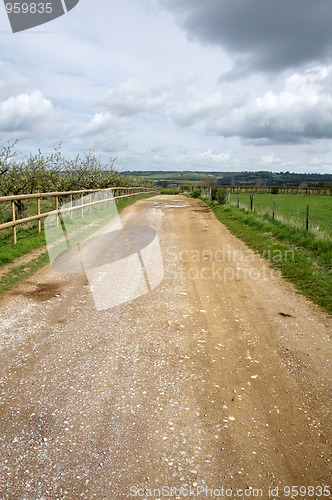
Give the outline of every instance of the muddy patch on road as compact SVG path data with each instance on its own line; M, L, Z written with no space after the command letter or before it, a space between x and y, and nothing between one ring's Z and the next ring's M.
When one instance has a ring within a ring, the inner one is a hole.
M49 283L42 283L34 284L32 289L26 290L15 290L15 296L18 293L28 298L31 298L39 302L43 302L49 300L54 297L58 297L61 296L61 292L62 288L65 284L65 282L53 282Z

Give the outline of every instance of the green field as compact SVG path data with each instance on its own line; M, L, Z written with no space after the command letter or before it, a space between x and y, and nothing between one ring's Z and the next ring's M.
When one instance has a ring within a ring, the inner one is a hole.
M217 184L220 186L236 186L240 187L249 186L253 187L266 186L301 186L305 189L305 186L332 188L332 174L302 174L286 172L279 172L257 171L253 172L249 171L245 172L205 171L156 171L127 171L122 174L128 175L141 182L155 182L165 187L172 186L190 185L199 184L207 186Z
M198 182L204 182L209 176L208 174L195 172L156 172L150 171L148 172L135 172L127 173L132 175L140 182L151 182L155 183L160 182L164 182L168 184L172 184L181 185L185 184L190 185L195 184ZM218 179L212 175L210 177L216 180Z
M301 228L305 227L306 221L307 204L309 207L309 227L313 232L332 237L332 197L328 196L317 196L295 195L279 194L275 195L271 194L253 194L253 204L255 212L262 215L267 214L272 215L273 209L273 201L276 200L275 211L275 218L281 222L287 223L296 227ZM250 198L249 194L239 194L240 206L250 209ZM237 205L238 198L238 194L231 194L230 199L231 203Z

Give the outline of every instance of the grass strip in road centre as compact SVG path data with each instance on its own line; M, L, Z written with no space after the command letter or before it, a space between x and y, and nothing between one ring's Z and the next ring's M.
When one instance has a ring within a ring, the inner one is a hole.
M228 227L233 234L241 239L252 249L271 261L272 267L280 270L283 276L295 285L299 291L308 298L332 314L332 244L331 239L317 236L304 229L296 229L273 219L266 215L259 215L230 205L220 205L214 201L203 199L211 208L219 220ZM273 258L278 256L277 261Z
M50 262L46 248L45 234L42 230L42 233L33 235L18 241L16 245L11 244L0 247L0 271L2 265L10 264L16 259L30 253L34 250L45 247L44 252L36 258L31 260L27 263L15 266L15 263L0 279L0 295L7 291L48 263ZM119 213L127 206L141 199L147 199L156 195L139 195L132 198L124 198L117 203L117 209Z

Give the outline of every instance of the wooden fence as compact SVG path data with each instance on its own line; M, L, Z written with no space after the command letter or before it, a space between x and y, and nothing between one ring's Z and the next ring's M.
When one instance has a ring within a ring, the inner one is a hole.
M38 193L0 197L0 202L11 202L11 221L0 224L0 230L9 228L13 228L13 243L16 244L17 240L16 227L22 224L38 221L38 232L41 233L41 221L49 215L57 214L61 215L62 212L71 212L80 209L83 217L84 208L103 203L144 194L155 193L159 191L148 188L136 187L114 187L105 189L95 189L60 192ZM33 200L37 200L37 214L26 218L16 218L15 201L22 200ZM55 210L42 213L41 211L40 200L43 198L55 198ZM91 201L93 193L100 192L105 193L112 191L112 198L105 198L105 195L101 200ZM70 203L70 207L62 210L59 202L62 197L69 197ZM73 197L78 194L81 201L81 204L73 204ZM83 204L84 195L90 194L90 203Z

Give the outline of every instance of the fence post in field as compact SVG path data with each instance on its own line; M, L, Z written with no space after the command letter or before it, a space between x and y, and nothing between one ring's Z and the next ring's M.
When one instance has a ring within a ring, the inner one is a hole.
M253 211L253 194L251 194L250 197L250 201L251 211Z
M273 216L272 214L273 221L275 218L275 206L276 202L277 201L273 200Z
M16 220L15 213L15 205L14 201L11 202L12 216L12 221L14 222ZM13 241L14 245L15 245L17 241L16 232L16 226L13 226Z
M306 222L306 229L308 232L309 226L309 205L307 205L307 209Z
M240 198L238 195L238 202L237 205L239 209L240 203Z
M40 211L40 198L37 198L37 215L39 216L41 212ZM41 219L38 219L38 233L41 233Z
M56 227L58 227L59 221L58 213L59 207L59 203L58 196L56 196L55 199L55 208L57 213L56 216Z
M228 204L230 204L230 192L228 192Z
M84 218L84 197L82 192L81 197L81 206L82 204L81 213L81 218Z

